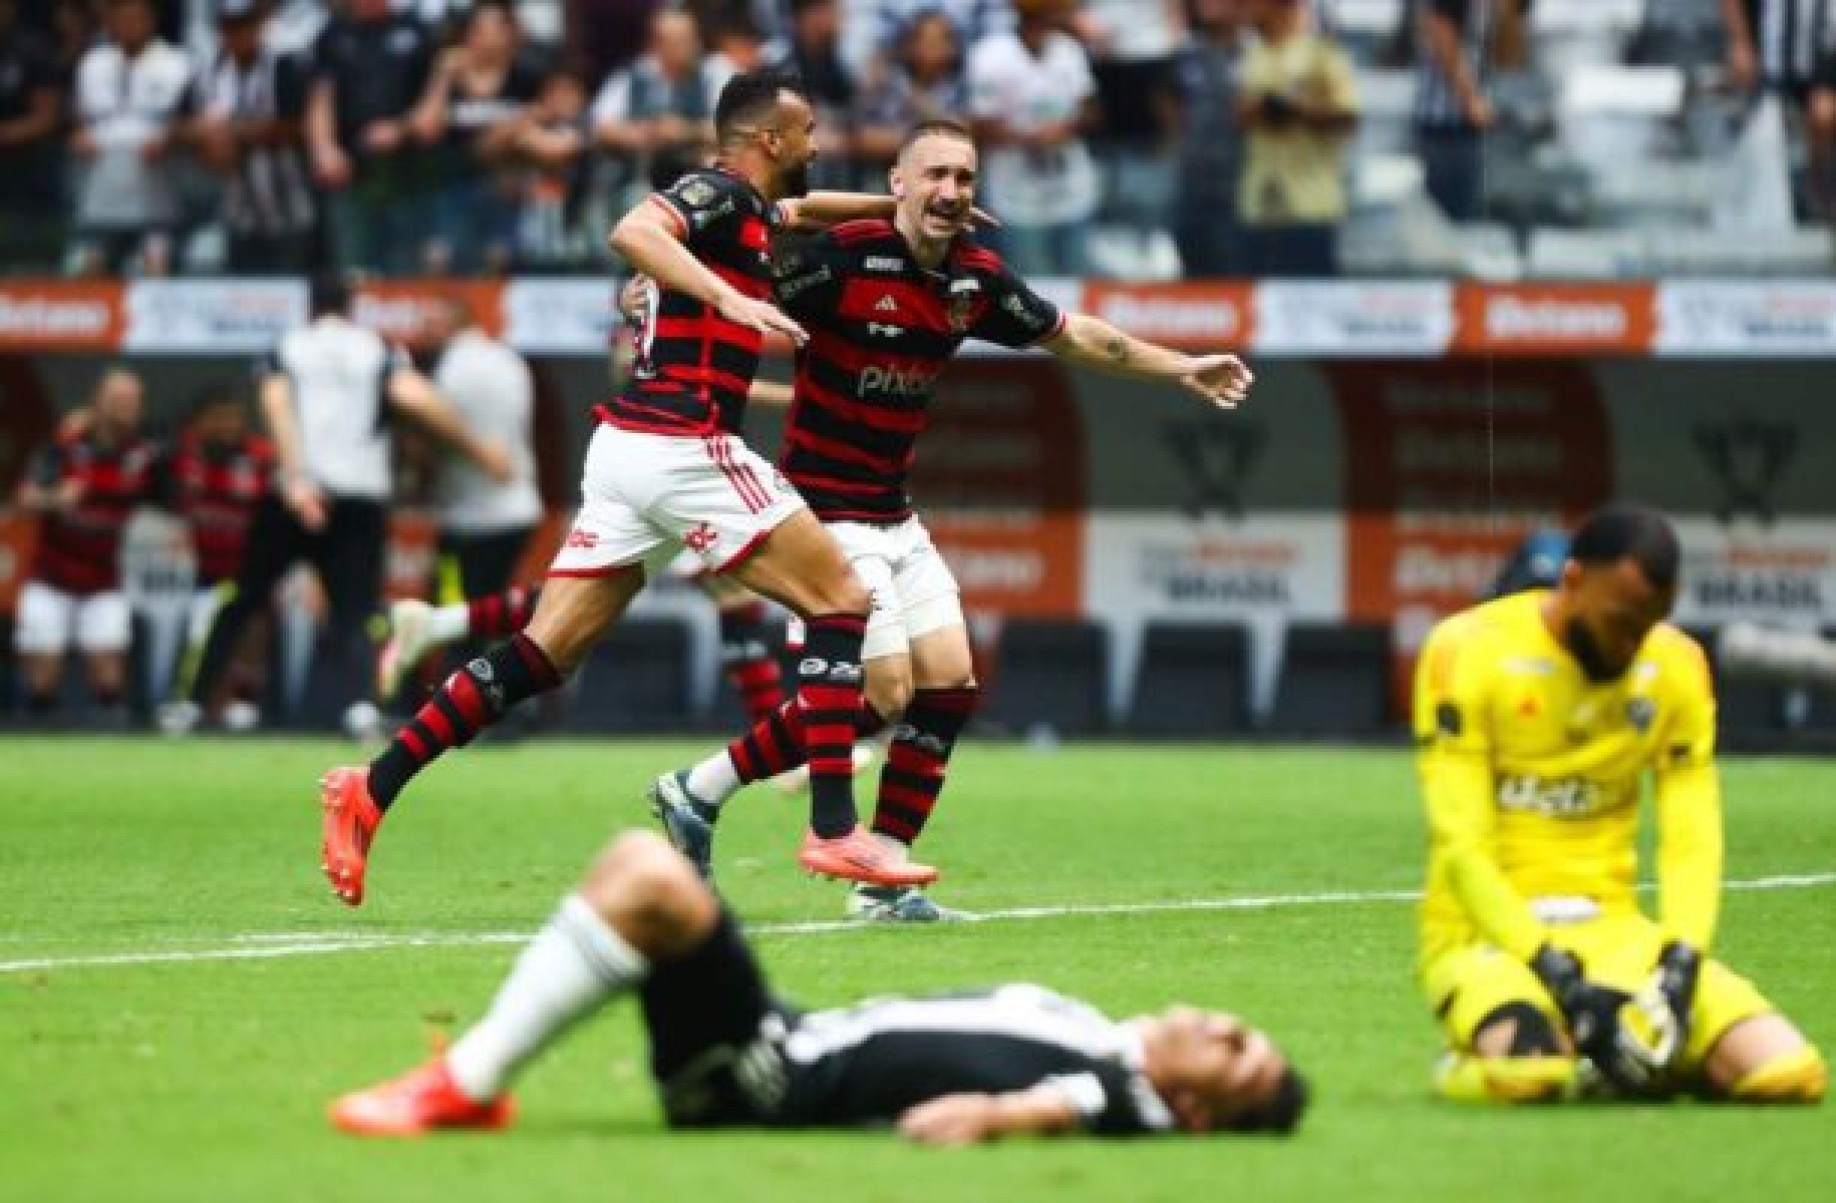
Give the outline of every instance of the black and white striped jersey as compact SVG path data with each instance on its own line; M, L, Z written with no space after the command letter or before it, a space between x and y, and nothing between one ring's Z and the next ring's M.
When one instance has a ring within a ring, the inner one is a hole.
M1108 1018L1093 1007L1033 984L1011 984L976 992L924 997L873 999L848 1008L793 1015L766 1025L774 1057L753 1056L742 1079L762 1122L780 1126L836 1127L889 1125L908 1109L935 1098L958 1093L1006 1093L1050 1083L1074 1103L1089 1131L1106 1136L1172 1131L1176 1119L1142 1071L1142 1043L1133 1025Z

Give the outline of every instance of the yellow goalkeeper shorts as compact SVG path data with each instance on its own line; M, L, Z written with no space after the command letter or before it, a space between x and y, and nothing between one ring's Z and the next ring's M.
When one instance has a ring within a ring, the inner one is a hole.
M1487 944L1472 944L1445 952L1426 964L1420 976L1424 992L1451 1049L1473 1052L1473 1040L1482 1021L1499 1007L1512 1003L1531 1004L1561 1026L1560 1011L1528 965ZM1588 980L1632 993L1643 987L1652 974L1664 939L1658 926L1641 915L1605 917L1552 929L1553 942L1581 958ZM1677 1066L1686 1076L1698 1070L1712 1047L1735 1023L1776 1010L1749 981L1713 959L1704 962L1697 990L1688 1043Z

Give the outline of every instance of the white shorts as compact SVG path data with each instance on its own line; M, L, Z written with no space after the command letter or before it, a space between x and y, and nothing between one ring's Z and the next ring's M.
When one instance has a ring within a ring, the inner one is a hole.
M27 581L22 587L18 600L15 646L19 653L29 655L60 655L73 644L86 653L117 653L126 651L131 641L131 611L124 591L116 590L87 595L71 594L37 581Z
M676 436L631 432L602 422L590 441L583 475L581 508L551 567L550 576L595 578L639 562L657 563L661 555L683 546L711 572L727 571L756 549L769 533L807 505L780 473L734 435Z
M844 521L826 525L873 599L861 656L866 660L909 654L910 642L935 631L965 624L957 581L920 520L914 516L892 527Z

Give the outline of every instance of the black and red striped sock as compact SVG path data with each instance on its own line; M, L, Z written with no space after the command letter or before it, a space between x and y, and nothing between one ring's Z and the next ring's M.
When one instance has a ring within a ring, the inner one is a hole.
M467 636L475 640L507 638L525 628L533 613L540 595L540 589L514 586L500 593L467 600Z
M746 784L771 778L803 764L805 760L803 712L799 698L793 697L756 722L750 730L728 746L728 756L741 783Z
M803 744L810 773L811 827L819 837L830 839L846 835L858 825L852 783L852 748L862 703L863 676L860 656L866 622L862 615L830 614L809 618L805 647L798 665L798 694L804 730Z
M370 766L369 791L378 808L386 811L410 779L445 751L468 744L483 728L495 724L510 708L525 699L552 690L560 684L560 676L543 650L520 633L464 664L443 683Z
M975 685L951 688L916 690L902 720L896 724L881 779L871 830L910 845L922 833L943 787L947 765L961 731L976 708L978 691Z
M777 710L783 701L781 670L767 638L766 608L762 602L754 602L746 605L721 609L719 613L720 654L723 668L730 683L742 700L750 721L759 722Z

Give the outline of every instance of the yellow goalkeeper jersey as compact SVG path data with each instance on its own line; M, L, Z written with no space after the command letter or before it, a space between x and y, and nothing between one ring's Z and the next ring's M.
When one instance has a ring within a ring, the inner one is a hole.
M1479 939L1523 959L1533 954L1553 924L1634 911L1639 803L1647 769L1654 775L1659 834L1657 918L1666 936L1709 948L1719 902L1722 849L1720 790L1713 761L1715 706L1705 658L1697 642L1668 623L1652 629L1631 668L1616 681L1595 685L1547 627L1540 612L1548 592L1535 590L1488 602L1447 618L1433 630L1417 665L1413 725L1430 832L1430 858L1421 916L1423 961Z

